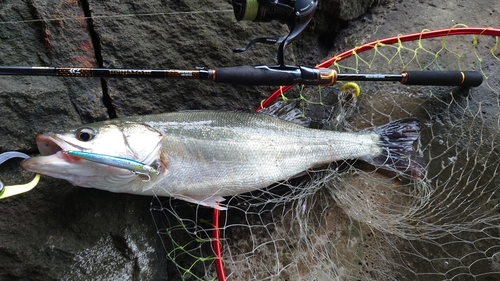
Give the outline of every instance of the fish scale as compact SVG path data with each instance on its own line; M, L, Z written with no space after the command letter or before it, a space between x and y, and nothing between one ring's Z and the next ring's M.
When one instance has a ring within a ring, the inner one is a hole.
M261 188L280 180L287 179L306 170L310 167L342 159L356 158L381 153L377 135L373 133L343 133L308 129L282 120L259 114L237 114L226 112L183 112L175 114L167 114L172 121L166 119L161 125L155 119L167 116L159 116L132 118L131 121L142 122L158 129L166 137L161 151L170 157L168 171L164 179L164 190L173 194L180 192L196 195L211 195L215 189L219 189L218 194L222 196L239 194L251 188Z
M413 170L421 169L423 161L416 154L411 146L418 137L418 121L413 118L398 120L370 131L345 132L311 129L267 115L255 113L204 111L188 111L182 112L130 117L95 123L69 129L64 132L42 135L37 139L42 155L43 151L74 150L84 147L87 152L97 152L119 157L131 157L130 151L134 151L133 157L147 165L159 165L158 173L146 181L129 171L124 171L108 165L109 174L95 165L103 165L83 160L69 164L58 158L58 154L35 157L25 161L22 166L29 170L52 176L66 179L81 186L92 187L117 192L174 197L206 206L224 209L217 203L224 200L223 196L232 196L266 187L276 182L286 180L316 166L340 160L359 158L387 169L400 172L404 175L414 175ZM88 129L95 134L83 144L74 135L82 128ZM81 165L81 174L86 174L88 178L78 175L78 166L72 166L63 174L56 172L61 166ZM124 142L113 142L121 134Z

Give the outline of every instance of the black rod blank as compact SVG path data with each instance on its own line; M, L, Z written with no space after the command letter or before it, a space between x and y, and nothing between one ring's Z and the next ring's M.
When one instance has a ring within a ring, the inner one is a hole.
M74 77L94 77L117 78L161 78L166 79L170 78L175 79L208 79L212 71L207 69L191 70L161 70L139 69L119 69L97 68L86 68L46 67L31 67L13 66L9 67L5 66L0 66L0 75L11 75L34 76L51 76Z

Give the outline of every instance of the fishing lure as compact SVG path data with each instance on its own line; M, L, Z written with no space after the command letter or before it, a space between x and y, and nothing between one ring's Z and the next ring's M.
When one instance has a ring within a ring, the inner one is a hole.
M95 153L80 151L63 151L68 155L93 162L111 166L119 168L126 169L139 174L144 174L149 176L151 174L159 174L158 170L154 167L132 159Z

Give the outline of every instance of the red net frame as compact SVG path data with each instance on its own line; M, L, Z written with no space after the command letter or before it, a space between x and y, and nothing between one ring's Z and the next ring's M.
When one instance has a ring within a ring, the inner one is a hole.
M381 44L390 45L398 43L433 38L457 35L475 35L500 36L500 28L455 26L454 26L453 28L434 30L424 30L418 33L414 33L385 38L373 41L347 50L323 61L319 63L314 67L319 68L326 68L330 67L335 63L350 57L357 53L361 53L372 49ZM220 241L219 220L220 211L216 209L213 209L213 214L212 221L214 229L212 234L213 238L212 246L215 254L215 265L217 276L219 281L226 281L226 276L224 270L223 259L221 250L222 246ZM295 85L288 85L284 86L281 86L265 99L261 103L256 109L256 111L269 106L284 93L291 89Z

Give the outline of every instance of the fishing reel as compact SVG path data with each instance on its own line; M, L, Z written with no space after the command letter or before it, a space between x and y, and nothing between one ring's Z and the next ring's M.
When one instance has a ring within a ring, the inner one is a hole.
M318 4L318 0L233 0L232 3L235 17L237 21L246 20L257 22L269 22L277 19L280 23L285 24L289 27L290 31L288 35L281 37L271 37L257 38L251 41L244 48L235 49L234 52L244 52L255 43L276 44L280 44L278 50L278 63L281 68L285 68L284 56L284 52L286 48L306 27L312 18Z

